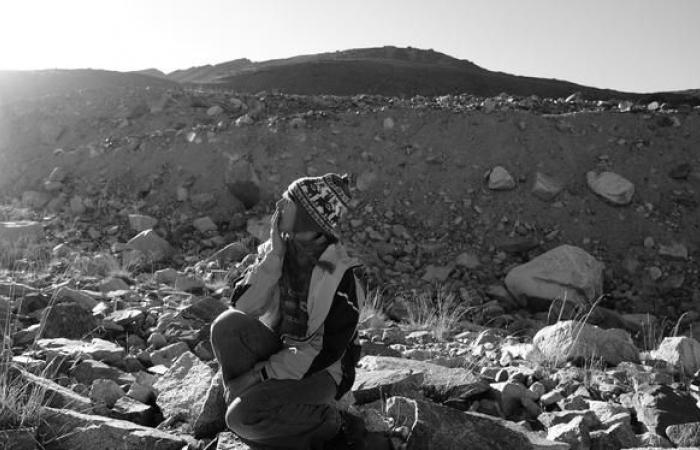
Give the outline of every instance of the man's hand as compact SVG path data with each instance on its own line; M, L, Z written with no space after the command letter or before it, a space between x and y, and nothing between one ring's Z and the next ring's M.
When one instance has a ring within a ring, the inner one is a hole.
M225 382L224 388L224 392L226 403L228 404L248 389L253 386L261 382L259 370L253 369L234 379Z
M280 210L276 209L271 219L270 240L271 238L271 250L272 254L276 255L283 258L286 250L286 245L282 239L279 230Z

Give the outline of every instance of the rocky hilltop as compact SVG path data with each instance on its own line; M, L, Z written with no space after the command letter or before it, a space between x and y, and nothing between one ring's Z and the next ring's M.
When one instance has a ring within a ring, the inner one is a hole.
M37 436L55 448L90 448L97 438L106 449L118 441L128 448L205 448L248 448L223 431L220 386L208 342L208 323L227 306L231 278L244 269L265 235L275 199L294 178L333 171L353 173L354 205L343 233L349 247L365 261L370 300L364 305L361 329L365 350L355 387L342 404L363 415L374 433L391 433L395 448L520 448L627 448L668 445L697 446L698 402L700 276L699 269L700 110L692 106L653 102L590 100L580 94L559 98L501 95L489 98L470 95L417 96L245 94L213 87L182 87L163 80L146 86L116 80L107 89L94 86L3 102L0 109L0 243L0 311L5 318L4 359L11 380L49 392ZM86 433L61 433L67 426Z

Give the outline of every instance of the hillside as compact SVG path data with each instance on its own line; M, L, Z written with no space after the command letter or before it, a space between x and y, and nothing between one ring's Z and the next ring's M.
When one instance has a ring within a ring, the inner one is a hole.
M580 92L588 99L613 99L628 98L643 101L659 100L664 102L700 104L700 99L680 93L636 94L588 87L565 81L512 75L506 73L490 71L466 60L460 60L436 51L386 46L388 47L357 49L258 62L241 59L215 65L202 66L173 72L167 75L170 79L180 82L211 85L236 91L253 93L262 91L312 95L318 94L341 95L374 94L393 96L438 95L467 93L480 96L493 96L505 92L509 94L525 96L534 95L547 98L566 97L574 92Z

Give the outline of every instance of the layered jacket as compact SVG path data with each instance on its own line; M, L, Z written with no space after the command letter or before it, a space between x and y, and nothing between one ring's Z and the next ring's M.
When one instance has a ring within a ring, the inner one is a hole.
M281 335L282 348L264 363L264 373L271 379L301 379L321 370L327 370L338 386L338 398L351 387L354 380L354 367L359 357L359 347L357 343L357 326L359 318L359 304L364 298L364 290L354 274L354 269L359 266L358 261L350 257L342 245L336 243L328 246L318 260L330 262L334 269L331 273L317 265L313 268L307 301L308 322L304 336ZM259 246L257 261L251 265L237 282L233 291L232 301L237 309L257 318L274 331L281 320L279 280L282 272L283 258L271 253L270 240Z

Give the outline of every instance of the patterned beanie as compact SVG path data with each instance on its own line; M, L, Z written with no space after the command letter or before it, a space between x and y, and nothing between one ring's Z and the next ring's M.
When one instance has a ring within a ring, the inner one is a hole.
M319 177L308 177L300 178L291 183L286 192L291 199L304 210L322 231L332 236L339 237L338 226L341 218L347 211L350 205L349 180L348 175L341 175L330 173Z

